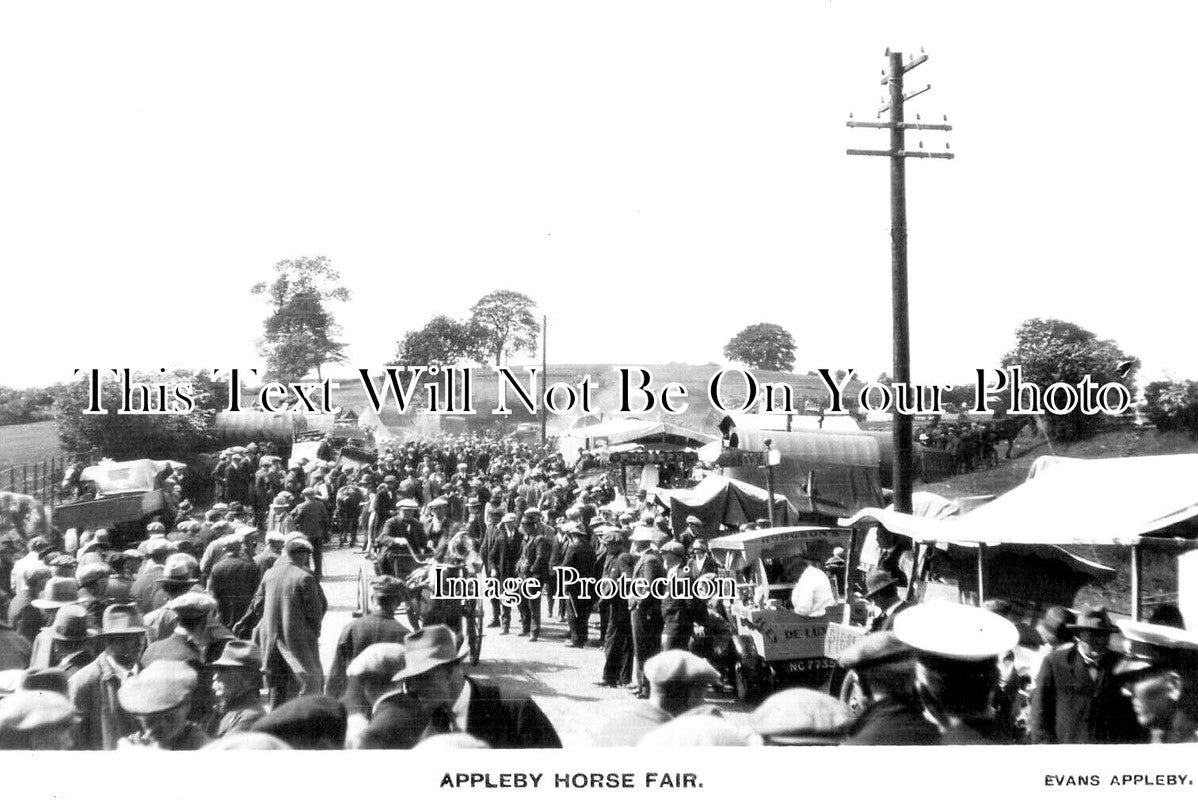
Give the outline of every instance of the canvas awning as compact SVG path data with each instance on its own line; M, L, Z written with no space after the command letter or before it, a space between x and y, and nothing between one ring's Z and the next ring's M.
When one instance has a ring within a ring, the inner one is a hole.
M878 522L888 530L923 542L936 541L983 544L1131 545L1179 523L1198 517L1198 454L1085 460L1060 458L1038 459L1026 482L989 503L959 517L943 520L927 519L879 508L867 508L839 521L847 526L866 519Z
M714 534L720 526L738 527L742 524L769 517L769 496L767 491L741 481L717 475L709 475L692 489L659 489L656 494L657 502L669 509L675 531L685 527L686 516L693 515L702 520L705 534ZM776 495L774 499L774 518L776 523L784 523L798 519L797 509L784 497Z
M81 474L81 480L95 482L97 497L133 492L149 492L158 488L155 483L156 476L168 468L179 468L185 466L181 461L140 459L131 461L119 462L104 460L97 464L85 468Z

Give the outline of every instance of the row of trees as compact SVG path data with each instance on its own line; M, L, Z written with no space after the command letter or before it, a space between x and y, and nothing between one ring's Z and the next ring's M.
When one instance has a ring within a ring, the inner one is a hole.
M320 377L324 365L345 362L345 343L339 341L341 330L330 307L350 300L350 291L340 283L341 276L325 256L283 260L274 265L274 280L256 283L250 292L267 300L270 311L256 345L265 362L267 378L292 382L314 372ZM482 296L471 308L469 316L459 321L440 314L420 328L408 331L397 344L395 364L447 365L469 360L485 363L493 358L496 366L512 355L535 350L540 327L534 314L535 302L523 293L501 289Z

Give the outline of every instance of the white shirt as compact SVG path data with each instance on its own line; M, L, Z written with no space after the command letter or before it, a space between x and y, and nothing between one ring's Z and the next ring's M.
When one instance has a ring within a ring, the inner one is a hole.
M817 567L809 566L803 572L793 588L791 596L791 605L798 615L810 617L823 617L828 608L836 603L830 580L826 574Z

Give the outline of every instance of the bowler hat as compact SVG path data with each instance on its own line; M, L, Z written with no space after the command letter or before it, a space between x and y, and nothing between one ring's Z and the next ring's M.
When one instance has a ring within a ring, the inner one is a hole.
M242 669L257 672L262 670L262 661L261 652L257 645L250 641L235 639L227 641L219 658L210 665L216 668L221 669Z
M100 636L143 634L148 630L141 616L134 605L128 604L116 604L108 607L103 611Z
M1090 631L1112 633L1116 632L1120 629L1112 622L1106 609L1102 606L1085 609L1078 617L1076 622L1067 626L1070 630L1079 631Z
M423 674L441 665L460 662L463 657L458 651L458 646L454 634L448 626L438 624L424 627L407 635L404 640L405 656L405 666L393 676L393 680L403 680Z
M76 642L82 642L96 635L96 631L89 626L88 612L80 605L65 605L57 610L51 630L51 635L54 640Z
M129 677L118 691L118 701L124 710L133 715L146 715L159 713L176 707L187 701L196 687L198 680L197 673L182 661L164 659L149 663L139 674Z
M45 610L57 609L68 604L76 603L78 599L78 585L73 578L57 577L51 577L46 583L39 598L32 600L31 604L40 609Z

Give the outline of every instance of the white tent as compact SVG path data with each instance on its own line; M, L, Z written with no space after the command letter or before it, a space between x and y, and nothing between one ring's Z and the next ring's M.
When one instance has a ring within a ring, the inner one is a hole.
M867 508L839 522L848 526L862 520L876 520L889 530L923 542L944 541L966 544L1135 545L1145 537L1198 516L1198 454L1179 455L1085 460L1047 457L1037 460L1026 483L964 515L948 519L923 518L878 508Z
M576 459L578 449L592 449L631 443L648 445L659 443L675 446L698 446L714 441L716 437L664 421L643 420L631 418L617 418L593 425L569 430L560 436L558 442L558 450L569 463Z

